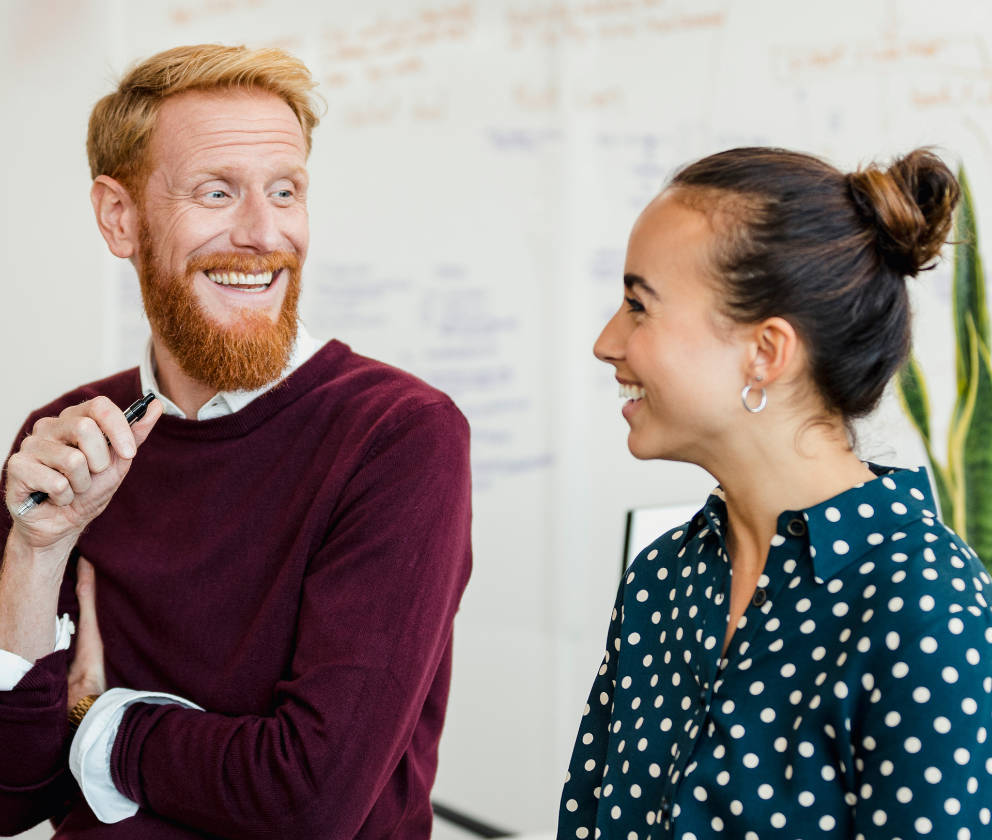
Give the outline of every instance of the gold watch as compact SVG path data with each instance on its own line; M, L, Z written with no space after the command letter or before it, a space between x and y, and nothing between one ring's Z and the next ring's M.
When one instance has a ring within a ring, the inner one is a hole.
M70 732L75 732L78 728L83 718L88 711L98 698L100 694L89 694L77 701L68 714L68 719Z

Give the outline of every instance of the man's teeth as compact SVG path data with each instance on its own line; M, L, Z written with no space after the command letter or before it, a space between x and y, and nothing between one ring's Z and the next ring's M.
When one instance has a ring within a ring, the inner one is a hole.
M619 389L619 394L620 398L637 400L642 399L645 395L645 389L639 386L627 384L620 384Z
M273 276L273 272L267 272L259 274L249 274L234 272L207 272L207 275L211 281L223 285L256 286L267 286L271 283Z

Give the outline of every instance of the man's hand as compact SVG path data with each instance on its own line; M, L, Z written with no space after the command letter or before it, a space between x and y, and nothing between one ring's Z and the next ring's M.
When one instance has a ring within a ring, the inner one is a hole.
M144 417L132 427L126 421L123 412L106 397L99 397L64 410L57 418L44 418L38 421L19 449L8 461L6 503L13 520L12 536L16 534L31 549L43 551L57 546L64 557L83 529L103 511L127 473L138 448L162 413L161 403L156 400L151 403ZM49 499L22 516L16 516L17 509L34 490L47 492Z
M96 586L95 574L92 564L80 556L78 563L76 590L79 607L79 619L77 631L75 656L68 674L68 711L82 698L91 694L102 694L106 689L102 640L97 622L95 592Z
M102 512L122 482L138 449L162 413L161 403L153 399L141 421L129 427L123 412L104 396L66 409L57 417L40 419L7 464L6 504L13 520L0 565L0 648L32 662L52 652L52 632L65 565L81 531ZM49 499L19 517L16 512L32 491L47 492Z

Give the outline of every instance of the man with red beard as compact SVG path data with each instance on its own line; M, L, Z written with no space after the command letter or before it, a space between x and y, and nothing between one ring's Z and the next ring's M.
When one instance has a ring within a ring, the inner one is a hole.
M306 164L315 117L310 73L282 51L201 46L168 50L139 65L93 110L88 140L96 220L112 253L135 264L151 329L149 349L140 366L77 389L30 415L14 445L3 483L10 520L0 524L0 736L7 758L0 770L0 833L15 833L50 818L59 837L115 838L260 837L327 838L428 838L431 825L430 793L449 686L452 620L471 567L468 426L449 398L409 375L355 354L339 341L317 344L297 321L297 299L308 243ZM146 392L156 396L144 417L129 427L121 408ZM33 492L48 499L25 505Z

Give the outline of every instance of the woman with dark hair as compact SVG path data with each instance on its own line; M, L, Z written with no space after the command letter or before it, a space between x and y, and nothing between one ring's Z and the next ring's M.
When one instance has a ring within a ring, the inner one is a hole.
M715 475L720 485L692 520L659 538L636 558L619 589L604 658L582 719L561 801L558 838L883 838L928 836L958 840L991 836L992 742L992 581L971 549L939 520L925 469L891 469L862 462L852 450L849 422L872 411L910 347L910 313L905 279L932 264L948 234L960 188L946 166L927 150L917 150L885 169L874 166L846 175L810 155L751 147L716 154L684 168L637 219L627 247L623 304L594 345L597 357L615 367L634 456L693 462Z

